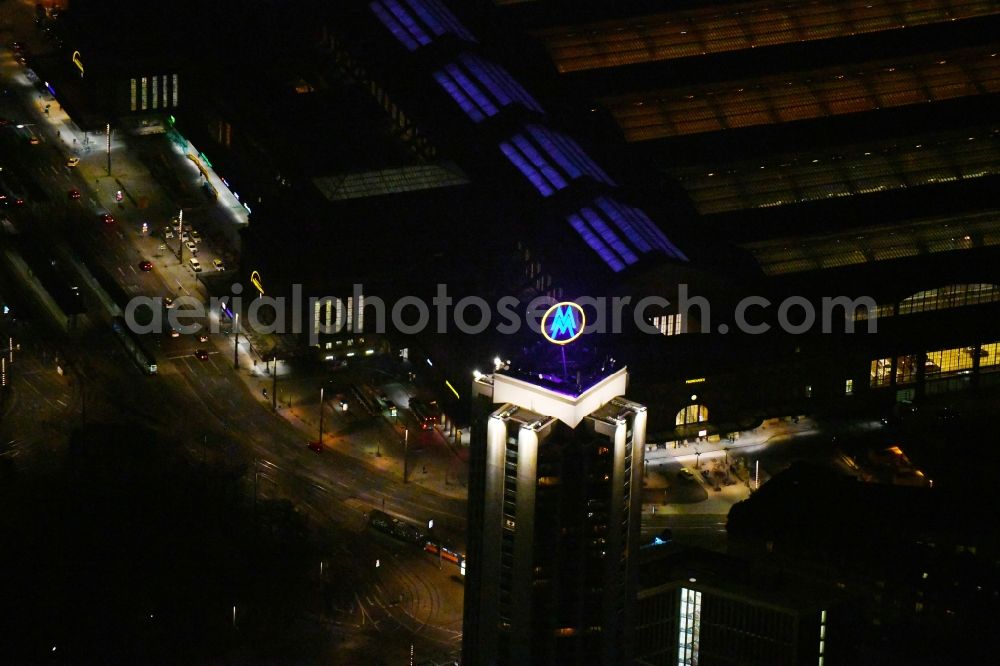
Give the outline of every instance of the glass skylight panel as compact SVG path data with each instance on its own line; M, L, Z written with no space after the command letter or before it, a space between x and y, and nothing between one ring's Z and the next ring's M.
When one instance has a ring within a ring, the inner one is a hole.
M576 163L570 160L553 142L551 136L552 133L538 126L532 125L527 127L527 130L535 140L542 148L563 170L571 179L576 179L584 175Z
M625 209L630 216L640 229L644 229L653 246L661 250L671 257L685 261L687 261L687 258L652 221L641 209L626 206Z
M628 265L635 263L638 259L634 252L628 248L622 239L618 236L614 232L596 212L589 208L583 208L580 212L585 219L607 244L611 246Z
M557 190L565 188L567 184L565 180L548 161L544 159L535 147L522 135L518 134L511 139L514 144L521 152L548 180L553 187Z
M492 92L502 107L515 102L539 113L543 113L543 110L536 100L501 66L469 53L460 56L460 60L465 67Z
M405 0L405 5L399 0L376 0L369 5L378 18L407 49L412 51L447 33L451 33L467 41L476 40L454 15L436 0Z
M473 101L464 93L456 82L446 73L442 71L438 71L433 74L435 79L442 87L474 122L481 122L485 117Z
M500 143L500 149L507 157L536 188L543 196L549 196L555 191L549 183L542 175L514 146L507 142Z
M380 0L370 3L370 8L383 25L410 51L414 51L420 45L385 8Z
M640 230L636 229L625 216L625 213L621 205L605 197L600 197L594 202L605 214L622 232L641 252L649 252L651 247Z
M614 186L614 183L572 139L539 125L528 125L527 130L535 140L556 163L573 179L586 175L599 182Z
M453 13L437 0L405 0L427 23L438 37L448 31L464 40L472 42L476 41L474 37L457 18Z
M611 186L616 186L615 182L590 158L574 140L564 135L552 131L552 139L558 145L587 172L590 176L596 180Z
M457 65L453 64L448 64L445 69L469 97L473 99L486 116L494 116L498 111L497 107L489 99L479 87L475 85Z
M407 30L413 38L423 45L430 43L431 39L422 28L414 17L401 6L397 0L381 0L395 17Z
M618 272L624 269L625 265L622 262L611 250L583 221L577 214L572 214L567 218L571 225L585 242L598 254L613 271Z

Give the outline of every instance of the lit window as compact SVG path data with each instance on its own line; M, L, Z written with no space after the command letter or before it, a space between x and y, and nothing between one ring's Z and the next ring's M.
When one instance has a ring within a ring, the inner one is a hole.
M678 666L696 666L699 661L701 592L682 587L680 601L678 635L678 649L677 660Z
M845 382L845 395L853 395L853 379L847 379Z
M901 301L899 307L899 315L932 311L1000 301L1000 286L989 284L962 284L943 287L937 289L919 292Z
M892 358L885 358L883 359L876 359L871 362L870 379L870 387L888 386L891 382L892 372Z
M992 371L1000 368L995 366L1000 366L1000 343L996 342L988 344L984 344L980 346L979 357L979 365L981 369L988 368Z
M147 110L148 104L147 95L148 81L148 77L142 77L140 82L140 86L141 110Z
M172 107L178 107L178 75L173 73L172 78Z
M897 385L915 383L917 378L917 356L912 354L896 357L896 381Z
M692 404L679 411L676 416L675 421L675 425L680 426L708 421L708 409L705 405Z
M925 375L930 376L958 372L971 369L973 365L973 359L975 352L975 347L963 347L929 352L928 351L925 366Z
M669 336L676 335L684 332L684 327L683 314L671 314L667 315L653 317L652 324L661 334Z
M151 109L158 109L159 97L159 77L155 75L152 79L151 94L152 100Z
M137 80L134 78L132 78L130 84L130 111L137 111Z

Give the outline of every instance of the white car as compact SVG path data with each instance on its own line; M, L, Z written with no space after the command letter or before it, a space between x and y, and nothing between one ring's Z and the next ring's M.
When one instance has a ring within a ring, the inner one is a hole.
M190 232L190 238L196 243L201 243L202 239L198 231L192 228L191 227Z
M189 259L189 264L193 271L197 273L201 273L202 269L200 262L195 258L193 257Z
M75 156L67 158L66 167L76 167L80 162L80 158Z
M167 239L171 239L175 237L174 232L170 227L165 227L163 231L164 238Z
M190 240L185 242L185 245L192 254L197 254L198 250L197 244Z

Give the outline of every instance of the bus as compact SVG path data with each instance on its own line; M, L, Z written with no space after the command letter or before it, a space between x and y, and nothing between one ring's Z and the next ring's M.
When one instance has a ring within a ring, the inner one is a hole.
M114 317L112 327L117 337L131 357L147 375L155 375L159 371L154 357L145 347L142 343L138 335L129 329L123 317Z
M417 399L411 399L409 405L420 426L424 430L432 429L440 423L440 411L436 401L427 402Z
M442 559L456 564L461 565L465 558L463 554L445 544L441 544L431 541L427 541L424 547L424 551L438 556Z

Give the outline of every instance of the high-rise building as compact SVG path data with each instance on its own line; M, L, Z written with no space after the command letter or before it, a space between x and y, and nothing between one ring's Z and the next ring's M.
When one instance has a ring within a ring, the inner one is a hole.
M811 575L802 576L787 569L759 566L745 559L660 541L642 548L634 627L635 643L633 658L636 666L673 666L721 664L732 666L763 664L770 666L831 666L855 662L844 656L845 608L832 585L825 585Z
M463 657L464 664L624 664L630 649L629 598L636 579L635 562L641 505L640 495L647 408L625 398L628 376L626 368L588 348L572 349L544 344L532 353L490 375L479 375L474 383L481 418L474 418L469 506L470 514L469 552Z

